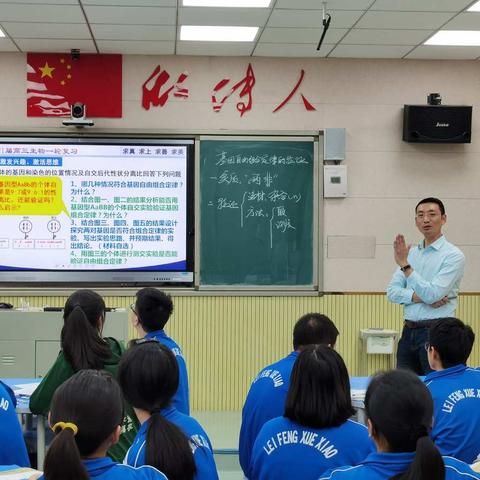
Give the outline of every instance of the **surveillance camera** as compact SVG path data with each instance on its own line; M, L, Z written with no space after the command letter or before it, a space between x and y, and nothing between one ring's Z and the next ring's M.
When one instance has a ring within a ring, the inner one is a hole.
M71 118L74 119L85 119L86 115L86 105L80 102L77 102L71 105Z
M71 49L71 57L74 61L79 59L80 57L80 49Z
M62 122L64 126L74 126L79 128L87 126L94 126L94 121L86 118L86 105L80 102L76 102L70 106L70 110L71 114L71 118L63 120Z
M427 103L430 105L441 105L441 103L442 99L440 94L438 93L431 93L427 95Z

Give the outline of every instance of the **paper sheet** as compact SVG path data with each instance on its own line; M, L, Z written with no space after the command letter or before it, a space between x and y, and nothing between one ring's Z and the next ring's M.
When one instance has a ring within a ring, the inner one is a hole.
M31 396L34 391L38 386L40 382L31 382L33 383L23 384L18 384L13 386L13 389L16 396L21 396L19 395L27 396Z
M366 390L364 389L352 389L351 392L351 396L352 400L364 400L366 392Z

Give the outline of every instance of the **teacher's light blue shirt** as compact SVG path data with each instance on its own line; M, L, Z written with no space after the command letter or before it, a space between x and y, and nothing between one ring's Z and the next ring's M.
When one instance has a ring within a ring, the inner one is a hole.
M408 262L414 270L407 278L399 267L395 272L387 288L387 297L391 302L404 305L404 319L414 321L441 318L453 316L457 305L457 297L461 280L463 276L465 263L465 257L461 250L446 240L443 235L425 249L423 240L415 247L410 249L408 256ZM449 298L449 302L437 309L429 306L444 297L446 294ZM421 298L424 303L412 303L412 296L414 292Z

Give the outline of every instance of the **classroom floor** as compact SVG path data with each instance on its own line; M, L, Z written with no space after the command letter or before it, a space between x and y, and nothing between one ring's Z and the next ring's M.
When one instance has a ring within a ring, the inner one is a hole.
M190 414L197 419L206 431L214 448L214 455L220 480L241 480L244 478L238 459L238 440L241 422L241 412L237 411L202 412L198 411Z

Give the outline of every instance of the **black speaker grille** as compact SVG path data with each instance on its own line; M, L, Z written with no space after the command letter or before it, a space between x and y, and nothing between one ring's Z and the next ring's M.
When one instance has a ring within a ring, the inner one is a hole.
M471 130L472 110L472 106L454 106L408 105L404 105L403 140L408 142L421 143L471 143Z

